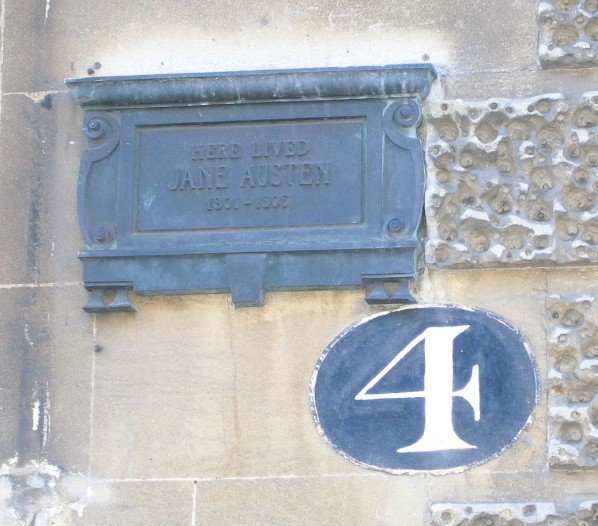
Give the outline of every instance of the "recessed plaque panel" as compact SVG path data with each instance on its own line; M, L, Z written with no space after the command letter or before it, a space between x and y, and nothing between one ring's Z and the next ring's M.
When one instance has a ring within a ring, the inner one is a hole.
M229 124L155 127L138 127L136 137L138 157L138 188L137 229L143 231L273 227L288 228L312 225L355 225L363 222L363 181L366 170L364 152L365 119L323 119L318 120L271 122L238 122Z
M424 165L422 147L415 131L423 118L419 102L428 94L435 73L429 65L226 73L217 74L75 79L66 82L86 111L84 130L90 144L82 159L78 190L80 223L86 246L79 254L84 264L84 284L93 294L85 310L92 312L131 310L126 291L148 294L214 292L230 291L236 306L261 305L266 290L295 290L364 286L368 303L412 301L408 283L416 274L424 191Z

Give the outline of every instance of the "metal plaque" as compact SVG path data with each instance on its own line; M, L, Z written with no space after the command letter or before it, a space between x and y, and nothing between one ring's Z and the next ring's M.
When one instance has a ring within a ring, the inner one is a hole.
M335 339L323 353L312 378L311 405L318 430L337 452L361 466L397 473L438 472L458 471L497 456L513 443L530 420L532 411L539 397L536 369L527 344L519 331L506 321L487 311L455 306L426 306L422 305L379 314L351 326Z
M411 300L408 283L415 275L419 243L418 232L423 210L424 174L422 147L415 130L421 121L420 100L428 94L435 73L429 65L383 67L163 76L71 79L66 81L78 102L86 109L84 132L89 139L89 149L83 154L79 182L79 218L86 245L80 256L84 264L84 284L93 293L86 310L93 312L131 310L127 291L150 294L230 291L236 306L262 305L265 290L290 290L366 286L368 302L379 303ZM106 301L110 290L117 292L112 301Z

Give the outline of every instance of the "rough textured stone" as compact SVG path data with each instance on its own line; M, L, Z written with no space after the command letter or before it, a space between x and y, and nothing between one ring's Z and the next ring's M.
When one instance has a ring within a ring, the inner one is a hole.
M3 526L20 526L24 525L45 526L63 526L75 524L73 520L77 518L89 504L95 500L95 496L90 490L90 481L80 474L63 473L59 468L44 461L40 462L34 461L20 467L16 467L16 460L0 466L0 519ZM96 495L102 493L97 490Z
M542 66L546 68L562 68L594 66L598 65L598 2L594 0L541 0L539 4L538 22L539 26L539 56Z
M532 524L538 526L565 526L594 524L598 517L598 502L581 502L574 511L558 509L557 505L553 502L504 503L442 504L435 504L431 510L431 526L522 526Z
M549 377L549 465L555 469L598 469L598 401L595 397L598 393L598 303L595 296L586 293L570 296L551 295L547 303L548 345L550 365Z
M440 101L431 103L428 122L428 186L426 198L428 225L427 262L438 267L458 267L493 266L507 264L597 262L598 256L598 93L592 91L576 99L553 95L517 100L495 99L482 102Z

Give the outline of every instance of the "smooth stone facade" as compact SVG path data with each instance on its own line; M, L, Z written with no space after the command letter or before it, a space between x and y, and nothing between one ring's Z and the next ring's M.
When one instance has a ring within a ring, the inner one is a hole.
M288 1L183 1L176 3L58 0L0 0L0 523L10 525L149 524L420 525L452 522L446 510L458 510L457 524L475 524L478 519L526 524L525 506L552 503L555 522L596 520L588 516L596 499L593 414L596 374L592 347L598 279L596 267L596 93L598 74L595 62L560 64L546 49L558 24L576 29L579 40L558 38L565 57L594 50L592 2L473 0L364 3L356 0ZM368 66L428 62L440 73L424 106L425 121L420 133L428 153L427 236L416 293L420 303L453 303L491 310L517 326L529 343L539 370L540 398L531 423L512 447L493 460L461 473L435 477L382 475L347 462L321 439L309 413L309 383L321 351L347 326L385 308L365 304L363 289L270 293L262 308L235 309L225 294L133 298L139 312L103 315L82 312L86 297L77 253L84 245L77 219L77 174L87 140L81 131L82 111L63 82L72 77L323 67ZM443 151L452 156L448 180L438 181ZM538 15L548 9L567 19L549 27ZM446 244L450 255L440 262L435 251Z

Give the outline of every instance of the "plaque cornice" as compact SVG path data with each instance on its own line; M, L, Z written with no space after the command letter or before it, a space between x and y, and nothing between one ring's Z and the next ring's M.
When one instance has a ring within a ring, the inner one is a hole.
M260 71L134 76L77 78L65 80L77 102L85 108L100 107L140 106L192 104L235 103L283 101L304 101L334 99L386 98L410 96L422 99L426 97L436 76L434 69L430 64L410 64L370 67L303 69L279 71Z

